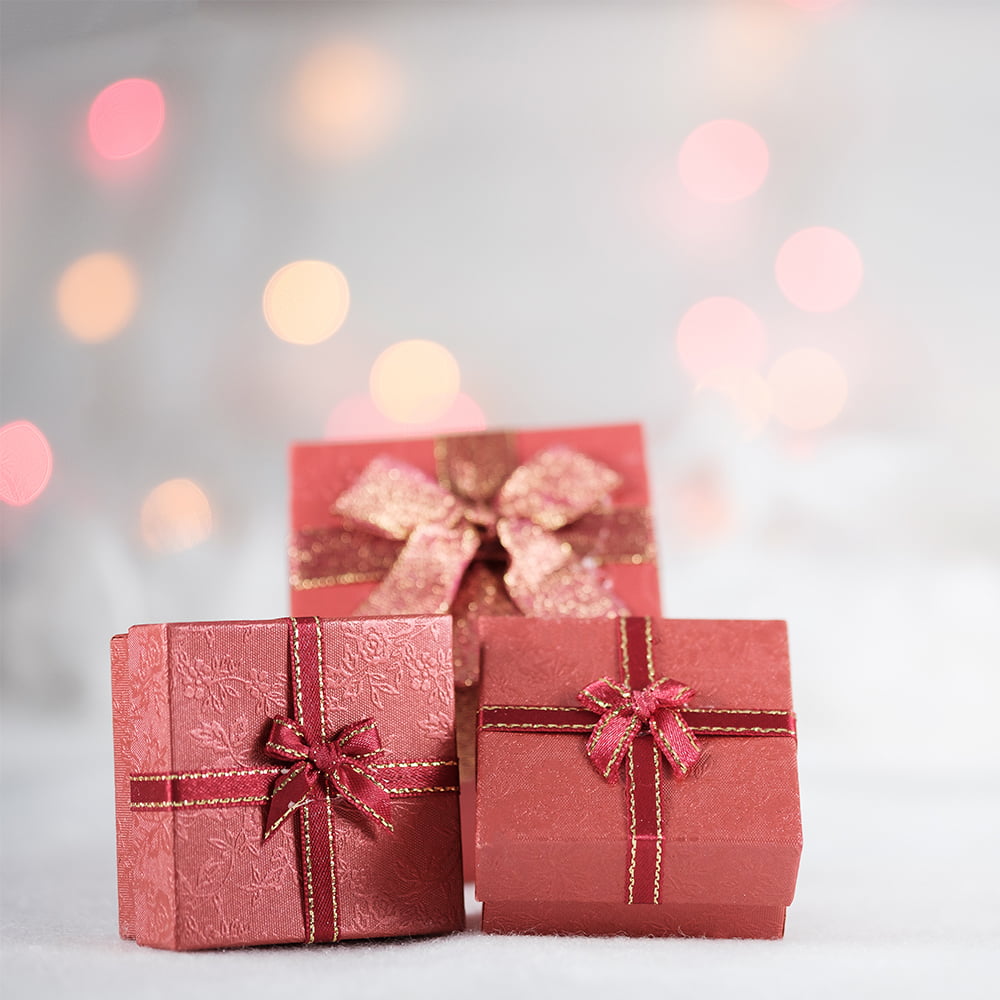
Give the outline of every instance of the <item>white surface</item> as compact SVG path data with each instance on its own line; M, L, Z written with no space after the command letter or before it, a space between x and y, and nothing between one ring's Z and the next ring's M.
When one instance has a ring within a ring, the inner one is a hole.
M995 732L1000 692L1000 492L996 254L1000 8L995 5L852 1L822 16L770 4L446 5L7 3L3 15L3 420L34 419L53 442L56 474L38 502L4 515L3 983L8 996L220 996L314 987L331 995L506 996L513 991L566 997L632 984L668 996L989 996L998 938L1000 804ZM159 954L116 940L107 637L135 622L285 614L285 443L319 436L334 404L365 389L369 365L388 343L427 336L448 346L492 426L547 426L640 418L647 425L666 601L673 616L789 619L799 726L805 846L799 888L783 942L504 940L470 934L441 940L196 955ZM694 393L672 352L676 321L696 299L719 293L743 297L767 324L771 358L792 345L820 346L838 357L851 379L847 409L827 430L803 440L772 424L752 438L707 393ZM305 167L273 129L274 97L311 43L345 33L391 53L405 82L405 110L388 142L365 160L342 167ZM81 121L99 88L128 75L152 75L167 93L168 126L148 173L116 184L97 180L75 150ZM770 143L772 170L760 194L731 210L705 209L676 189L673 158L691 128L716 116L750 120ZM52 287L70 260L101 248L129 254L141 275L141 310L119 339L90 348L70 341L54 317ZM803 315L783 301L771 277L774 252L794 230L817 223L844 229L863 252L866 281L856 302L832 316ZM316 349L282 344L267 331L258 307L265 280L282 264L306 256L334 261L349 276L353 306L342 331ZM212 501L217 529L201 547L169 556L148 553L137 532L137 509L152 485L176 475L196 478ZM729 515L708 528L689 505L692 490Z

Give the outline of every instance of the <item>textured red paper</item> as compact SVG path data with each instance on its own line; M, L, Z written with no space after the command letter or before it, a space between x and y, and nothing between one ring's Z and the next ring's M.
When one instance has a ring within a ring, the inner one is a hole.
M304 941L305 935L299 861L293 822L286 823L262 844L263 806L130 811L129 774L174 774L277 766L262 750L273 716L290 717L287 620L270 621L136 626L112 641L112 691L115 720L115 767L121 933L145 945L182 949ZM344 939L448 932L464 927L457 795L437 792L394 800L392 833L359 822L351 807L335 803L335 845L340 936ZM450 661L451 622L446 616L322 622L327 719L331 730L369 716L375 717L388 760L454 760L453 691Z
M665 781L665 826L660 905L625 905L623 895L630 843L624 786L602 780L584 753L585 737L569 734L480 731L477 767L477 896L484 901L483 929L497 931L780 937L784 910L793 896L801 845L795 739L787 737L703 737L704 756L686 779ZM654 620L655 673L687 683L696 690L690 707L792 710L786 632L783 622ZM483 622L481 704L577 706L576 694L599 677L618 677L618 629L612 621L497 619Z

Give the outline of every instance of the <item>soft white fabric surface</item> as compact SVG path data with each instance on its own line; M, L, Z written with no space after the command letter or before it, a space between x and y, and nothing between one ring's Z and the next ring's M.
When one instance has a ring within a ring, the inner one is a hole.
M996 995L1000 825L996 737L1000 695L1000 493L996 253L1000 10L993 4L847 1L825 14L807 14L780 3L565 4L3 3L3 420L33 419L52 441L56 472L44 495L3 519L3 984L7 997L116 997L318 996L622 996L628 988L654 997L972 997ZM434 940L177 956L116 939L107 638L139 621L272 617L285 614L286 442L321 437L331 407L366 388L369 365L389 343L411 337L439 339L460 362L464 386L496 428L642 419L648 431L666 607L676 617L788 618L799 725L805 850L784 942L503 939L470 934ZM739 295L761 315L770 336L768 362L792 346L820 346L841 360L850 381L848 405L831 427L802 438L773 423L751 436L712 393L694 392L672 349L677 320L694 301L709 295ZM346 35L388 52L407 95L396 128L372 155L347 165L305 166L286 146L274 119L287 78L312 43ZM167 129L146 173L101 179L78 153L88 101L108 82L134 74L158 79L167 97ZM731 209L699 207L678 190L673 161L685 134L718 116L751 121L769 141L772 171L759 195ZM51 302L57 277L74 258L100 249L128 254L141 278L140 311L120 338L88 348L66 337ZM773 283L773 256L788 234L809 225L833 225L852 236L866 263L863 291L847 309L808 316L786 303ZM335 338L309 350L277 341L260 316L262 286L278 267L299 257L334 261L351 282L352 312ZM203 545L173 555L148 552L137 529L139 504L154 484L178 475L196 479L211 499L216 528Z

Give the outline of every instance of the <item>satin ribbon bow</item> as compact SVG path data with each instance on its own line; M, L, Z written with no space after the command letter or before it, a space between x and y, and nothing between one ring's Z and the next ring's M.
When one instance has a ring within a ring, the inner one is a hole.
M268 755L279 760L293 762L292 768L277 779L272 789L265 824L264 840L268 839L296 810L325 795L340 796L391 831L391 799L388 789L379 779L377 771L370 762L384 752L374 720L369 718L340 729L331 741L310 743L301 727L295 721L284 718L274 718L266 748Z
M586 753L598 772L609 782L617 781L620 766L632 744L642 733L648 733L677 777L684 777L703 752L680 710L694 694L691 688L668 678L656 680L644 688L633 690L604 678L589 685L577 697L584 708L601 716L595 725L586 745Z
M372 460L355 483L336 500L333 511L390 538L406 542L397 559L358 613L362 615L444 613L450 609L467 568L476 556L502 548L510 559L503 580L519 611L533 617L571 614L581 617L617 616L628 612L623 604L602 582L592 565L584 562L566 541L552 534L596 509L620 483L620 477L608 467L568 448L554 447L538 453L511 473L491 496L459 496L449 491L412 466L385 456Z

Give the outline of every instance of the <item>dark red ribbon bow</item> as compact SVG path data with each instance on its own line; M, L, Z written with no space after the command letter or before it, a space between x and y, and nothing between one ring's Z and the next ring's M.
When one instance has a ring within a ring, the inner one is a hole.
M370 762L384 752L375 722L370 718L342 727L330 741L310 742L301 726L291 719L274 718L266 748L268 755L279 760L294 762L292 768L276 780L272 789L264 827L264 840L270 836L298 809L325 795L339 796L391 831L391 795Z
M694 693L690 687L668 678L658 679L641 689L632 689L603 678L588 685L577 697L583 708L602 716L595 725L586 745L586 753L598 772L609 782L617 782L620 767L633 743L642 733L648 733L677 777L684 777L701 756L702 750L680 711Z

